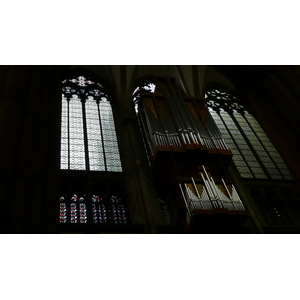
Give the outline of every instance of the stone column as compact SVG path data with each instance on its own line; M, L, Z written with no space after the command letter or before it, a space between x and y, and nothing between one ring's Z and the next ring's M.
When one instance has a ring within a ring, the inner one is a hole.
M234 166L230 166L228 170L229 174L233 181L235 187L246 209L249 214L249 220L254 229L256 233L264 233L263 228L262 230L263 222L263 221L260 216L259 211L254 202L254 201L247 191L246 184L244 184L240 177L239 173Z

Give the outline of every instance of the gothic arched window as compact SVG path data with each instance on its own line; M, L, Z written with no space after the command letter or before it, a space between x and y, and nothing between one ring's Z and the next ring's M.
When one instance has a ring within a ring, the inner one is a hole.
M62 107L61 130L61 169L122 172L122 168L120 158L115 128L111 105L107 94L106 94L102 85L91 81L83 76L77 76L79 77L63 81Z
M206 105L209 111L222 134L226 142L233 154L233 160L240 174L244 178L273 179L282 179L291 180L292 178L286 165L281 157L256 120L240 102L237 98L225 91L214 89L206 92Z

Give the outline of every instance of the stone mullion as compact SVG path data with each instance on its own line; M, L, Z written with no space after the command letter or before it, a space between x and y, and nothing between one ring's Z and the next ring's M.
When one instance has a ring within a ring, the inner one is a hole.
M84 144L85 156L85 169L88 170L89 170L89 160L88 143L87 132L86 115L85 104L86 100L85 98L85 94L83 93L80 98L81 98L82 107L82 111L83 127Z
M105 171L107 171L106 153L105 150L104 143L103 126L101 118L101 114L100 109L99 101L97 101L97 108L99 120L101 135L101 143L103 152L103 156L105 168Z

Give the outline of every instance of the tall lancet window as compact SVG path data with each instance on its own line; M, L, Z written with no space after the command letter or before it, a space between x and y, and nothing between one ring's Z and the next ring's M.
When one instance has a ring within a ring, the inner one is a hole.
M226 142L233 154L233 160L241 176L245 178L270 179L282 179L291 180L292 178L286 165L281 157L256 120L248 111L244 105L235 97L225 91L215 89L206 92L206 104L214 120L222 134Z
M91 81L83 76L77 76L79 77L63 81L62 109L61 128L61 169L78 170L104 171L115 172L122 172L122 168L120 158L116 133L111 105L107 94L106 94L102 85Z

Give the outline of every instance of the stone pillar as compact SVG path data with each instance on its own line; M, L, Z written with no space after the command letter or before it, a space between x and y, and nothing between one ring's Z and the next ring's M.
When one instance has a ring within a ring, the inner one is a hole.
M133 119L129 118L125 118L122 122L122 125L127 138L130 149L130 157L128 157L128 164L130 161L130 186L131 184L134 199L134 203L131 204L133 211L133 220L141 221L140 216L135 214L142 214L145 219L148 233L156 233L156 225L163 222L163 218L161 210L159 206L158 198L156 192L153 182L150 177L149 171L139 152L139 147L134 126L135 123Z
M259 211L254 202L254 201L247 191L246 184L244 184L240 177L239 173L233 165L231 166L230 166L228 170L230 177L233 181L235 187L246 209L249 214L249 220L254 229L256 233L264 233L263 228L262 230L263 222L263 221L260 216Z
M157 233L156 226L158 224L163 223L163 217L155 187L153 182L151 170L148 164L145 151L142 140L140 131L133 106L131 93L123 93L125 94L119 93L114 109L121 117L119 132L121 132L121 138L118 142L123 141L120 146L120 150L123 154L123 169L127 184L127 189L129 193L129 201L128 205L132 223L135 224L146 224L146 231L149 233Z

